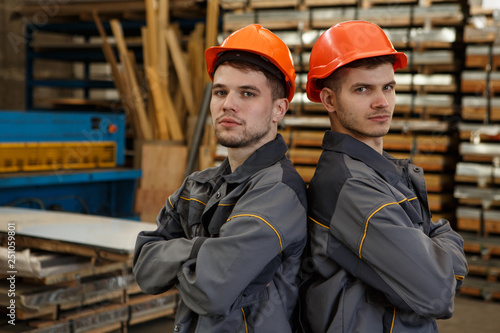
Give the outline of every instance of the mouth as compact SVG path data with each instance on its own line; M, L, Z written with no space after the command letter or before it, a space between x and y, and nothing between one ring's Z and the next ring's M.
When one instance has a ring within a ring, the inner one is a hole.
M371 116L368 119L375 122L385 122L391 119L391 115L389 114L379 114Z
M226 117L224 117L217 122L224 127L234 127L240 125L240 122L232 118Z

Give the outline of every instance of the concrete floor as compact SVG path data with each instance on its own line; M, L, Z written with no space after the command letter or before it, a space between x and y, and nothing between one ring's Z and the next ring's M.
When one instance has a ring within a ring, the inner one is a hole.
M491 302L462 295L456 298L455 303L455 314L450 320L438 320L439 333L500 333L500 302ZM173 331L173 320L164 318L130 327L128 333L141 333L145 332L152 333L164 333Z

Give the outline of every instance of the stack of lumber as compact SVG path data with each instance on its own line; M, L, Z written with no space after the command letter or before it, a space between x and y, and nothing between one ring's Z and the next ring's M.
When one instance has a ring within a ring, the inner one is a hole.
M464 29L464 42L466 43L465 64L466 67L462 74L462 117L466 121L483 121L486 123L500 121L500 98L498 95L498 89L500 57L500 22L495 17L493 9L483 8L480 1L475 1L469 0L469 13L470 17L467 24Z
M491 234L500 234L500 186L500 124L490 124L466 123L459 123L460 139L459 151L462 161L457 164L455 178L457 184L454 195L458 200L461 207L457 210L458 230L473 232L479 236L487 237Z
M187 135L188 117L196 117L201 99L201 92L203 88L203 63L204 25L200 24L192 31L189 39L187 52L183 50L182 36L175 24L169 24L169 2L165 0L160 0L156 9L154 0L145 0L146 20L146 26L141 29L142 39L143 63L140 68L127 46L121 24L118 19L111 19L110 23L114 39L118 50L119 60L115 58L112 47L108 44L106 32L96 10L92 14L99 29L104 53L111 67L115 84L127 113L132 118L137 139L148 140L170 140L184 142Z
M463 286L462 293L487 299L500 299L499 269L500 265L500 188L500 112L498 88L500 81L498 68L500 63L499 32L500 25L495 17L492 9L484 8L481 1L469 0L469 20L464 29L465 55L465 67L461 74L461 121L458 125L460 161L457 165L455 175L456 184L454 194L459 206L456 212L458 230L464 238L464 246L468 259L470 273Z
M4 320L0 322L0 330L13 328L15 323L16 332L104 332L119 331L126 332L128 326L152 319L174 314L178 303L178 293L174 290L155 296L142 294L131 272L133 249L137 234L143 230L153 230L153 225L111 218L59 212L53 212L30 209L0 208L0 248L2 281L0 285L0 303L4 312L11 303L15 305L14 322L9 323ZM6 260L11 258L13 253L16 260Z

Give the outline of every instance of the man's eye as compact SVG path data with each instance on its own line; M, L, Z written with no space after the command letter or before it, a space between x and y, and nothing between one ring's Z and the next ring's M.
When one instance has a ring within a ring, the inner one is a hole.
M218 91L214 91L213 94L216 96L222 96L226 94L225 91L221 90L216 90Z
M251 97L255 96L254 93L246 91L247 92L243 92L243 95L246 97Z
M368 90L364 87L360 87L355 90L359 92L364 92Z

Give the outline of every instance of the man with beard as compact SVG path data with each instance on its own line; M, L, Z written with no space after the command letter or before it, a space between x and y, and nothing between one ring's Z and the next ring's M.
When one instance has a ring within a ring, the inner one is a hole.
M210 109L214 129L219 142L228 149L228 156L220 166L193 173L185 179L182 186L169 197L157 218L157 229L153 232L140 232L136 243L133 270L138 284L145 293L159 294L175 286L180 293L181 303L176 315L174 332L290 332L295 329L295 311L298 295L297 275L306 241L307 208L305 183L285 155L287 147L282 136L277 133L277 124L284 117L295 91L295 72L291 54L286 44L271 32L259 25L251 25L233 33L218 47L211 47L205 51L208 72L213 81Z
M406 67L407 59L404 53L396 51L381 28L368 22L350 20L331 27L316 42L311 52L306 90L310 100L322 103L330 118L331 130L326 132L322 144L323 152L308 189L308 228L310 235L310 256L304 263L304 272L311 275L301 288L304 329L308 332L437 332L436 318L450 318L453 312L455 293L468 271L463 249L463 241L446 220L431 221L423 170L406 160L398 160L383 151L383 137L388 133L395 105L395 69Z

